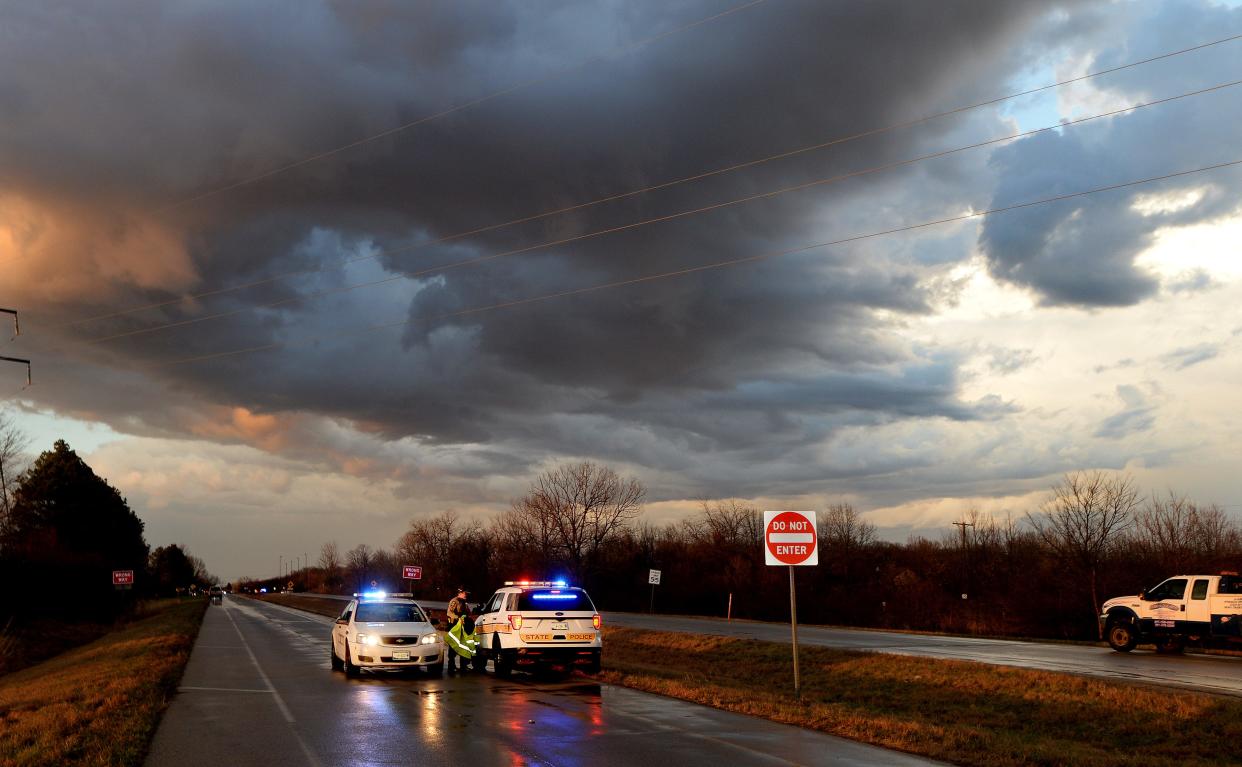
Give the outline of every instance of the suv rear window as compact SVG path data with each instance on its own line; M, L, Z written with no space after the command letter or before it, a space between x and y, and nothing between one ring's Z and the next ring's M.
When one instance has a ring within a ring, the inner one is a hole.
M355 620L359 622L426 622L425 618L417 606L412 604L403 604L363 603L358 605Z
M520 612L533 611L584 611L595 612L595 608L586 593L580 590L564 589L539 589L520 592L518 598L516 610Z

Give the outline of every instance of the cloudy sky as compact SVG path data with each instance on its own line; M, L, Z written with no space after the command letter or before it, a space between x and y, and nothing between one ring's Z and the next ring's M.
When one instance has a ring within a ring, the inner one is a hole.
M645 481L652 521L676 520L705 498L743 497L771 509L851 501L890 538L939 534L965 509L1022 515L1064 471L1128 470L1146 490L1171 490L1242 513L1242 395L1242 165L1242 140L1242 39L1242 6L1209 0L1112 2L704 0L601 2L33 2L0 1L0 280L4 305L21 310L22 332L5 354L33 359L34 387L17 365L0 371L9 410L40 451L62 436L130 499L153 545L182 541L222 577L275 575L278 558L317 552L323 541L390 546L414 516L451 509L484 518L507 506L540 471L565 460L594 459ZM998 97L1116 69L1014 99ZM1139 181L1143 183L1027 206L1022 204Z

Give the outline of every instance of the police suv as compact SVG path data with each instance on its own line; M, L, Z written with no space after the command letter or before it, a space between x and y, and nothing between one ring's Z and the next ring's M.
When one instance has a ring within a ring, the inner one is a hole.
M344 671L347 676L356 676L361 669L388 670L427 670L437 676L442 673L445 658L443 641L436 627L436 621L430 620L409 593L392 594L369 592L354 596L335 623L331 637L331 665L333 670Z
M599 671L602 648L602 618L583 588L569 587L564 581L509 581L480 607L476 621L480 660L483 664L490 658L496 675L505 676L514 668L530 670L544 669L566 671L576 667L592 674Z

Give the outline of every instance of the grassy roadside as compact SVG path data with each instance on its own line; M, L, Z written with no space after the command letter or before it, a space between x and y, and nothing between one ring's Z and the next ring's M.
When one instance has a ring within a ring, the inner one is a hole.
M0 764L4 767L33 767L37 765L140 765L164 708L180 678L207 605L206 599L183 603L167 602L157 606L154 613L95 641L34 666L0 677Z
M1188 692L1149 688L1070 675L962 662L801 647L802 701L793 699L790 651L785 644L623 628L606 628L603 681L818 730L860 741L965 765L1178 765L1238 764L1242 754L1242 701Z

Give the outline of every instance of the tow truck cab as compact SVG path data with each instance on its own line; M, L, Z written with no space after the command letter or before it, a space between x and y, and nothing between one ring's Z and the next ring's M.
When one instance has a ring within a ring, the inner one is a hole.
M1104 603L1099 618L1109 644L1117 652L1130 652L1138 642L1152 642L1158 652L1178 652L1188 643L1201 643L1206 646L1228 645L1242 642L1242 578L1235 572L1225 572L1218 575L1177 575L1135 595L1111 599Z

